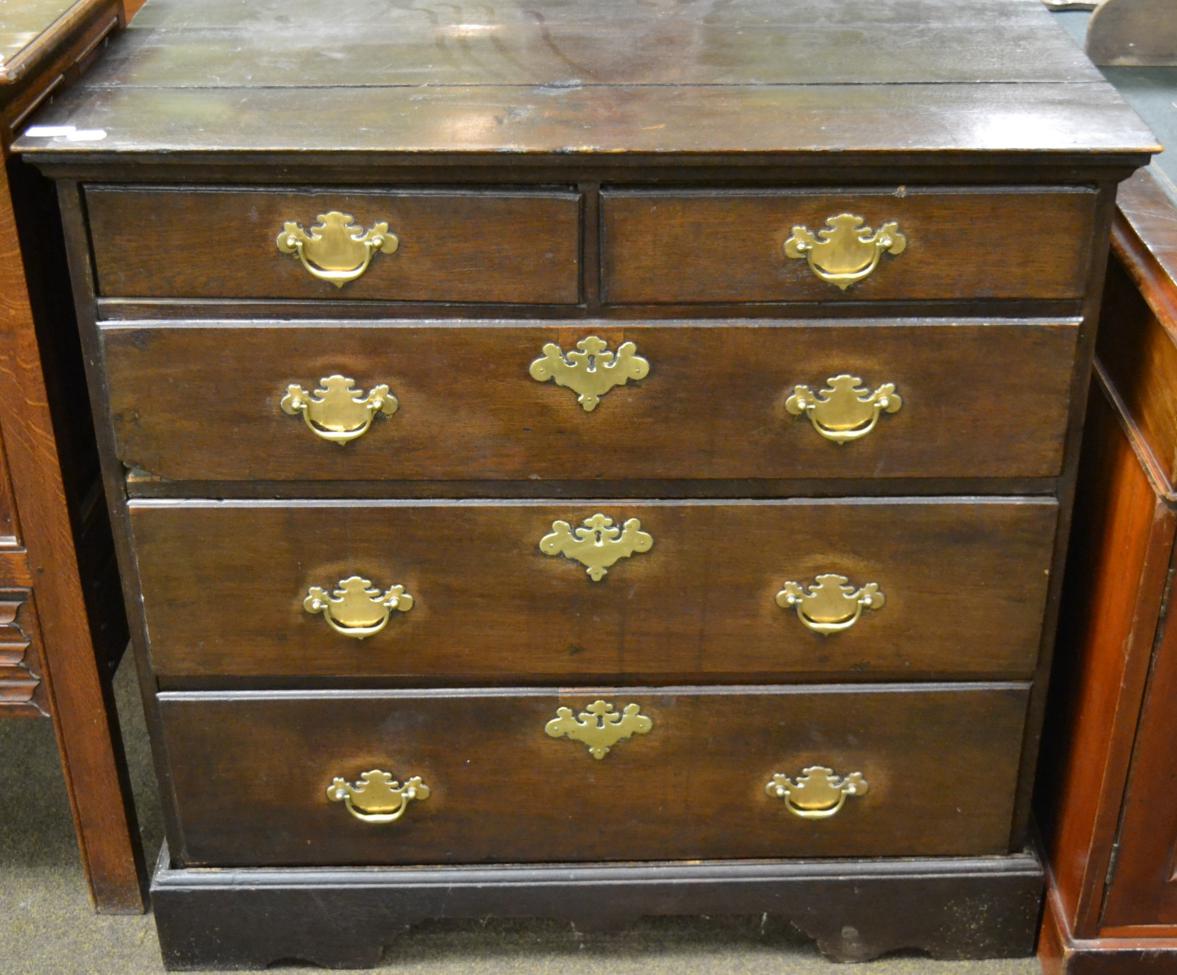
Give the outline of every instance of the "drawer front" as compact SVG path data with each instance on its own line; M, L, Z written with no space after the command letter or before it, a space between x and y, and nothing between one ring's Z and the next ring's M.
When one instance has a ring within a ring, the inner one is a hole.
M1075 299L1084 293L1094 226L1094 190L1020 191L902 188L887 191L741 192L612 191L602 196L605 298L612 303L847 301L1002 298ZM863 218L863 224L834 220L844 214Z
M937 675L1029 676L1036 660L1058 508L1054 500L706 502L133 502L131 508L153 664L161 677L368 677L458 684L629 678L712 680ZM593 528L598 514L613 522Z
M307 299L372 299L427 302L576 303L579 299L580 197L572 192L412 192L248 190L138 190L93 186L85 192L100 296ZM277 247L291 222L316 243L299 238L301 250ZM347 240L372 230L379 224L388 224L380 246ZM334 212L352 216L353 222L319 219ZM303 257L312 270L338 275L325 281L304 266Z
M103 331L107 377L119 458L128 465L171 480L549 480L731 478L1033 477L1058 475L1061 464L1077 323L877 324L649 325L455 325L373 324L306 326L112 326ZM325 404L367 395L385 385L389 394L340 425L357 435L342 447L310 418ZM614 359L590 372L586 349ZM303 391L301 405L285 399L292 384Z
M730 858L999 854L1007 852L1026 693L1020 685L952 689L733 689L729 691L631 688L558 693L554 690L246 695L162 695L161 714L183 845L172 854L188 865L332 865ZM620 719L612 735L596 734L609 706ZM397 795L414 777L420 780L410 798ZM804 769L827 768L835 778L815 771L803 782Z

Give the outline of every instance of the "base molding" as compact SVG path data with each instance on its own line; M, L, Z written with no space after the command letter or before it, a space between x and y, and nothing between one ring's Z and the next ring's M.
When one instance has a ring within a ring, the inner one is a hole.
M171 868L165 846L153 879L152 898L165 965L170 969L263 968L276 962L301 962L329 968L364 968L379 964L386 945L415 923L442 918L557 918L583 931L619 928L642 916L770 916L788 921L812 939L827 958L862 962L896 950L917 949L944 960L1032 955L1044 882L1041 865L1032 853L982 858L609 864L538 864L497 866L348 868Z
M1177 971L1177 940L1168 937L1154 940L1139 938L1112 938L1082 939L1074 937L1056 890L1052 886L1046 899L1039 942L1038 955L1044 975L1174 975Z

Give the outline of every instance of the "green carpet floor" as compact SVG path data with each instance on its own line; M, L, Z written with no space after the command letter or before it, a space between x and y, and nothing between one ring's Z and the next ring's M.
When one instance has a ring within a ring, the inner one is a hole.
M1038 965L1031 959L984 962L934 962L918 957L895 957L864 965L840 966L825 962L810 944L782 926L762 931L756 922L667 919L640 922L623 933L582 937L564 925L542 922L426 924L390 943L382 970L419 975L710 975L833 975L1037 975ZM163 972L151 917L98 917L91 912L78 859L51 726L48 721L0 721L0 975L136 975ZM145 843L152 863L161 841L160 813L152 781L144 723L129 660L119 672L116 687Z

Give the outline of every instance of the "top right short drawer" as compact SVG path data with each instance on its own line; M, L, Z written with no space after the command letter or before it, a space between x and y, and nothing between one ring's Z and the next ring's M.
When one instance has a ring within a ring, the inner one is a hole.
M1075 300L1085 293L1094 230L1096 193L1086 188L891 188L875 190L717 191L654 191L608 190L602 198L604 298L612 304L739 303L1005 299Z

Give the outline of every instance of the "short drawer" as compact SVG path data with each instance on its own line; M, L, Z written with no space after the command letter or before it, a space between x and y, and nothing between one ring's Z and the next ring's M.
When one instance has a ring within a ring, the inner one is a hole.
M1083 295L1088 274L1096 192L1079 189L1008 191L900 187L876 191L609 191L602 198L604 298L610 303L749 302L1012 299L1017 298L1066 299Z
M172 855L186 865L316 865L996 854L1007 852L1026 698L1020 684L953 688L796 688L538 690L161 695L162 726L182 844Z
M134 189L90 185L85 194L100 296L304 299L373 299L416 302L573 303L579 301L580 197L574 192L427 191L401 192L264 189ZM300 248L278 246L293 223ZM386 233L355 241L381 226Z
M344 325L108 326L102 334L117 455L128 465L169 480L283 481L732 479L1056 476L1061 465L1077 330L1077 322L903 322L614 325L383 323ZM387 386L386 395L371 400L373 389Z
M160 678L378 678L401 682L498 683L610 679L755 680L937 676L1030 676L1037 657L1058 510L1054 500L840 500L724 502L577 501L557 502L132 502L131 517L153 664Z

